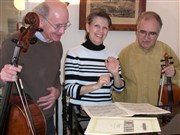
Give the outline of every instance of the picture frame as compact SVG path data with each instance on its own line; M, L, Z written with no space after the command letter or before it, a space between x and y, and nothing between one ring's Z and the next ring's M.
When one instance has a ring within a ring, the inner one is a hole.
M112 26L110 30L117 31L136 31L136 21L139 15L146 10L146 0L80 0L79 20L79 28L80 30L84 30L85 28L86 18L87 16L93 8L102 8L110 15L112 22Z

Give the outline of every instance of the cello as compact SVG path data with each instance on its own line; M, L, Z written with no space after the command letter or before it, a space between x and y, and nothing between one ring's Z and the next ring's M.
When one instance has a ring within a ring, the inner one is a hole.
M12 95L11 92L13 82L7 82L4 88L3 93L4 91L3 97L1 102L0 117L0 135L45 135L46 133L46 127L45 118L42 112L38 106L31 100L29 99L23 90L23 85L19 73L17 81L15 81L15 84L18 92L18 96L16 95ZM33 12L28 12L30 13L27 13L24 19L25 23L29 25L27 28L23 27L21 27L21 33L18 39L19 40L13 39L12 41L16 44L11 62L12 66L17 66L20 53L21 52L27 52L30 43L31 44L35 44L37 40L34 36L35 32L38 31L42 32L41 31L43 30L39 28L39 18L37 14Z
M167 84L164 84L165 76L165 75L163 72L161 83L159 95L158 100L158 106L159 106L169 111L173 114L175 114L178 109L179 109L180 103L180 88L176 85L172 83L171 77L167 77ZM165 53L164 55L164 59L160 61L165 63L161 66L164 67L164 66L166 67L170 65L174 63L170 60L173 58L169 56L168 53Z

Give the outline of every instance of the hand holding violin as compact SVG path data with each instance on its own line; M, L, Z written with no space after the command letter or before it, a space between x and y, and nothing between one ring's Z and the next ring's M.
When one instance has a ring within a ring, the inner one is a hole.
M168 77L173 77L174 76L176 72L174 66L173 65L169 65L165 67L164 67L161 72L164 73L166 73L164 74Z
M162 69L161 72L163 73L161 85L160 89L160 93L158 101L158 105L159 107L161 101L164 107L165 106L167 110L170 110L168 111L175 113L179 105L180 97L180 89L176 85L172 83L171 77L175 76L176 72L176 70L175 69L172 61L169 61L173 58L171 57L166 53L164 54L164 59L160 61L162 62L166 62L162 65ZM167 84L164 84L164 78L166 75L167 82L166 80Z
M17 73L20 72L21 72L22 68L22 66L18 65L20 66L16 67L10 64L6 64L1 70L0 75L0 79L4 82L9 82L7 81L13 82L17 80Z

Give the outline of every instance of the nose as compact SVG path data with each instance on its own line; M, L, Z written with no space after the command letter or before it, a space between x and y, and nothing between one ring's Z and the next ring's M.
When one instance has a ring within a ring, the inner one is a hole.
M59 33L64 34L66 29L64 28L66 27L60 27L60 29L58 31Z
M101 26L98 30L99 33L103 34L105 31L106 30L102 27Z
M146 38L144 39L149 39L150 37L150 33L147 32L144 37Z

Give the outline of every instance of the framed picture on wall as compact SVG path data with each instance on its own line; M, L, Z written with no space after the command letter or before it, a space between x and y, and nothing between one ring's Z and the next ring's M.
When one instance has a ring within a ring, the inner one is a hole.
M130 31L135 31L136 29L136 21L138 17L142 12L146 10L146 0L80 0L80 2L79 27L80 30L84 30L85 28L86 18L89 13L95 8L101 8L105 10L110 16L112 20L112 25L113 23L111 30Z

